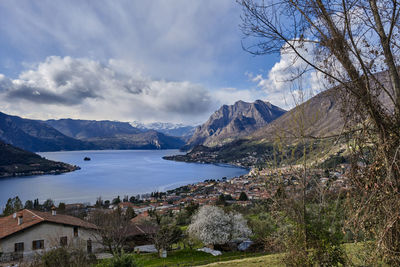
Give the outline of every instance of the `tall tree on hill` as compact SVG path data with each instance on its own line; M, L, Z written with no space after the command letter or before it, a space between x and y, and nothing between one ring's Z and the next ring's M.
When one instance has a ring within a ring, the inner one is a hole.
M50 211L51 209L54 205L54 201L52 199L48 199L43 203L42 207L44 211Z
M6 216L10 215L23 209L23 205L21 201L18 196L17 196L13 198L9 198L6 204L5 208L3 212L3 215Z
M377 242L376 247L379 253L389 263L400 265L400 217L398 213L400 209L400 165L400 84L400 76L398 71L400 48L400 4L398 0L334 0L330 1L316 0L281 0L237 0L243 8L242 28L250 43L244 46L247 51L257 55L279 52L288 54L297 66L302 66L302 72L294 74L293 79L312 72L332 86L339 86L343 102L343 110L345 117L352 119L354 127L351 132L356 142L352 147L353 153L352 179L355 196L352 200L352 222L359 228L372 235ZM356 164L363 160L367 164Z
M24 208L27 209L33 209L34 205L32 201L33 200L27 200L25 203Z

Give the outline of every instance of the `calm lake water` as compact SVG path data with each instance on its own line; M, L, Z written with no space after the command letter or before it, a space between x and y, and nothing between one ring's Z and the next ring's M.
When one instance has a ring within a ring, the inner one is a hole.
M56 203L61 202L71 203L82 202L89 202L94 203L97 197L102 196L103 199L111 199L117 196L133 195L176 188L182 185L198 182L207 179L219 179L223 177L231 178L245 174L249 171L245 169L224 165L203 164L178 162L163 160L162 157L166 155L179 154L179 150L109 150L105 151L84 151L50 152L38 153L43 157L53 160L60 161L80 166L81 170L59 175L46 175L12 178L0 178L0 208L4 207L7 199L18 195L23 202L29 199L39 198L41 202L49 198L53 199ZM92 161L83 161L84 157L90 157Z

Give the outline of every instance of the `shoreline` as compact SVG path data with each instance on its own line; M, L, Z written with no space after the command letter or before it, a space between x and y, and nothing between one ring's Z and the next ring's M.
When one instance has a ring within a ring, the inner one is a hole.
M210 164L220 166L218 165L227 166L232 166L232 167L245 169L250 171L255 166L249 165L250 166L245 166L239 163L235 162L224 162L220 161L202 160L194 160L187 157L187 155L170 155L172 156L167 156L161 157L165 160L173 161L178 162L192 163L201 164Z
M171 189L167 189L168 185L162 186L159 187L164 187L164 191L160 190L160 191L146 192L135 194L129 196L142 195L150 195L156 192L165 193L169 196L168 191L175 191L183 187L196 186L206 182L204 181L214 181L216 184L234 179L238 179L251 174L251 168L246 168L223 163L223 165L228 165L234 168L240 168L248 170L248 172L241 175L228 178L226 177L221 177L217 179L206 179L202 181L199 181L191 183L186 183L179 186L175 186ZM79 197L73 199L77 201L68 201L57 199L52 199L56 205L56 203L75 204L89 204L89 206L95 205L96 199L92 201L79 201ZM112 199L118 197L118 193L110 198L105 198L102 200L108 200L112 201ZM50 173L46 175L57 175L70 172L72 171L64 171L66 172L56 174ZM29 175L21 175L15 177L25 177ZM215 165L220 163L203 163L206 164L211 164ZM5 178L12 178L9 176L7 177L0 177L0 179ZM44 201L49 198L44 199L39 199L39 201ZM0 211L3 208L0 204ZM24 200L21 198L22 201L27 201L28 199ZM197 164L203 164L202 162ZM34 174L29 176L35 176ZM102 197L101 193L99 196Z
M24 201L31 199L38 198L43 202L48 198L53 199L56 203L63 202L68 204L77 202L84 203L95 203L97 197L101 196L102 198L111 200L119 195L122 196L127 195L132 196L152 194L150 192L166 192L184 186L201 183L206 180L221 180L226 177L230 179L249 174L251 169L246 166L241 166L237 164L232 164L224 162L185 162L188 163L194 163L199 166L184 164L179 168L196 170L204 168L198 165L210 165L204 169L212 168L227 169L205 174L201 172L191 171L187 174L178 175L180 178L176 179L168 176L168 171L162 175L165 179L157 179L152 183L146 182L151 186L130 187L125 189L115 186L115 190L112 188L108 189L103 186L98 187L99 190L86 190L82 190L83 194L74 194L72 190L71 193L64 193L61 189L60 194L55 194L56 191L42 190L40 189L31 191L28 195L24 189L19 190L15 189L12 194L4 194L13 197L18 196ZM35 183L35 177L42 176L44 180L51 181L56 184L59 178L51 176L45 179L45 176L62 174L63 177L72 175L74 180L78 181L80 176L83 181L85 172L73 172L79 169L76 165L78 165L76 161L71 161L67 170L60 166L53 171L39 172L32 171L23 172L20 168L20 173L16 174L11 173L0 177L0 181L3 180L7 184L23 183L24 179L29 179L28 184L36 184L39 188L41 183ZM167 156L176 155L177 150L165 150L162 152L158 150L153 150L158 156L158 161L168 162L162 157ZM50 153L65 153L65 151L51 152L48 154L44 152L39 153L43 156L51 158ZM85 163L81 169L94 169ZM166 167L175 165L163 163ZM88 151L80 151L84 156ZM15 178L20 178L16 182L12 182ZM180 176L186 176L185 180ZM137 156L142 157L140 152ZM107 152L118 152L113 150ZM119 152L130 152L123 150ZM75 150L72 154L79 152ZM121 157L126 158L123 153ZM108 156L103 156L103 158L108 158ZM97 153L100 151L92 151ZM62 160L60 157L56 159ZM67 179L61 178L63 180Z
M5 178L21 177L25 177L43 175L58 175L62 174L76 171L81 169L82 168L76 165L72 165L67 163L57 162L57 163L62 165L65 168L61 169L54 169L46 171L40 170L30 170L19 172L5 172L0 174L0 179ZM0 167L4 167L2 166L0 166ZM9 167L11 166L6 166Z

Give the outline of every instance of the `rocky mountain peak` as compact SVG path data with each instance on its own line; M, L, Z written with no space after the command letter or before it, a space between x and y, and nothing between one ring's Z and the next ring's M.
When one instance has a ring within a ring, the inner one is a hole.
M268 102L257 100L255 102L251 103L240 100L231 105L224 105L210 116L207 122L197 128L193 136L184 148L189 149L197 145L216 146L249 134L264 126L284 114L286 111Z

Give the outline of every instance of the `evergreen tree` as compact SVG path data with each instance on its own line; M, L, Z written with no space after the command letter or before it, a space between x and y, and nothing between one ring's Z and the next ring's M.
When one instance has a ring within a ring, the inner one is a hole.
M239 201L247 201L248 199L248 198L245 192L241 192L239 197Z
M9 198L5 207L4 212L3 210L3 215L6 216L10 215L18 211L23 209L23 205L21 201L18 196L17 196L13 198Z
M226 205L225 197L224 194L220 194L218 200L216 201L216 205Z
M199 207L199 204L198 203L190 202L185 208L185 209L187 213L188 217L190 217L196 212Z
M132 219L132 218L136 217L136 214L133 208L129 206L126 211L126 216L128 220Z
M96 207L99 208L103 207L104 203L101 197L98 197L95 204Z
M33 204L32 200L27 200L25 203L24 208L27 209L33 209L34 207L34 202Z
M42 207L44 210L45 211L50 211L51 209L54 205L54 201L52 199L48 199L43 203Z
M115 198L112 200L112 204L115 205L119 204L120 202L121 204L120 196L117 196L117 198Z
M224 197L226 201L230 201L234 199L232 197L229 193L228 195L225 195Z
M40 210L40 204L38 199L35 199L33 205L33 209L38 210Z
M66 204L62 202L60 202L57 210L59 211L57 212L64 213L66 208Z

